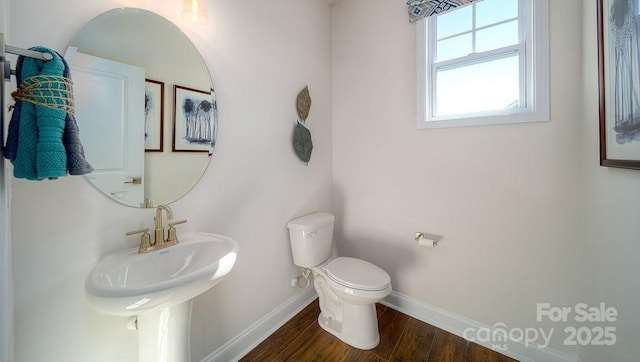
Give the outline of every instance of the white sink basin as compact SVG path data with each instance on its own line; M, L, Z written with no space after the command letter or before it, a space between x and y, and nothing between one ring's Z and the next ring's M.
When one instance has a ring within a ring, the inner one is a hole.
M158 309L172 307L189 300L211 288L223 278L234 266L239 248L238 242L228 237L214 234L192 232L179 235L180 244L145 254L137 254L138 248L127 249L104 257L94 268L86 279L85 286L89 302L99 311L108 314L122 316L131 316Z

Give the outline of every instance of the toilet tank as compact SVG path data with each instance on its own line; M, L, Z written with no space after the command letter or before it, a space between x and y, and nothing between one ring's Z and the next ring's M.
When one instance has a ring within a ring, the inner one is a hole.
M300 267L309 268L319 265L330 257L331 251L333 232L333 228L335 217L330 213L319 212L291 220L287 225L288 228L294 264Z

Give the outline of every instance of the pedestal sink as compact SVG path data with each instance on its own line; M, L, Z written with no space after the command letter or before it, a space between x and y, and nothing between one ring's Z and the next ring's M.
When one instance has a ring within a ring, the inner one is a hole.
M102 313L119 316L137 316L139 339L139 362L157 362L190 361L189 350L189 336L192 299L217 284L234 266L239 248L238 242L228 237L209 233L192 232L180 235L180 241L177 245L143 254L138 254L138 248L128 249L108 255L98 262L86 279L85 288L89 302L94 308Z

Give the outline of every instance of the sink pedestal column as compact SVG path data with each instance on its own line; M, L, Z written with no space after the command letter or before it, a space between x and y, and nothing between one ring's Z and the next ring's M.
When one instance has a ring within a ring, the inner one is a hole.
M179 361L190 362L190 327L192 304L192 299L175 306L142 313L137 316L138 326L138 362L168 362Z

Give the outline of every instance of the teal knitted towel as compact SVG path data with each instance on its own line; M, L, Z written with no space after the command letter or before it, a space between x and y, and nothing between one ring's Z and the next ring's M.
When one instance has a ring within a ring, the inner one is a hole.
M43 102L38 104L23 101L20 112L19 141L14 166L14 177L34 180L53 179L67 175L67 160L65 148L63 144L63 135L67 113L62 109L52 108L41 103L53 102L59 104L66 101L66 89L63 83L54 78L46 86L46 90L42 92ZM29 84L29 77L38 76L57 76L62 77L64 70L64 64L61 58L56 52L44 47L35 47L31 49L53 55L53 60L46 61L30 58L25 58L21 70L22 86L31 85L38 89L38 84Z

